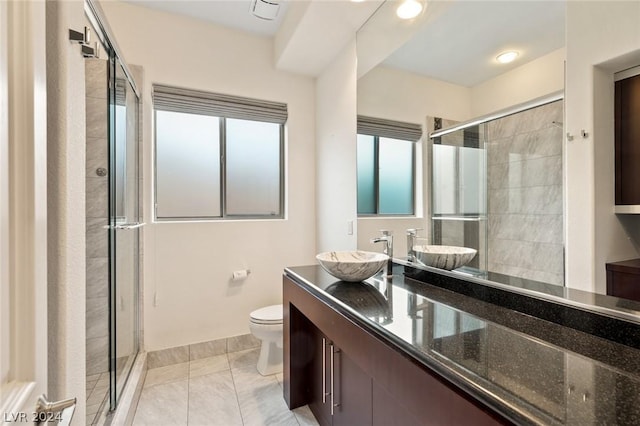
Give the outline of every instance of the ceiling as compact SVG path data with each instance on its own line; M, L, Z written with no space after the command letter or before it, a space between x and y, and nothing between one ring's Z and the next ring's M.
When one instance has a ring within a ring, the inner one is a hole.
M382 62L386 66L405 70L467 87L471 87L564 46L565 0L537 1L430 0L423 17L414 21L399 21L394 14L395 4L388 0L385 8L380 8L378 13L389 13L388 22L395 21L396 27L406 31L409 25L419 25L418 29L412 30L413 37L394 51ZM253 16L250 12L251 0L125 0L129 3L204 20L223 26L275 39L277 52L280 44L277 31L282 27L291 27L291 20L301 20L295 31L285 30L291 34L276 63L279 68L311 75L318 75L342 48L349 35L363 23L380 4L380 0L367 0L363 3L355 3L348 0L279 0L280 8L277 19L269 21ZM513 49L521 52L517 60L510 64L498 64L495 60L496 54ZM380 37L389 38L390 27L386 26ZM313 56L309 56L310 51L316 52Z
M277 18L271 21L259 18L250 13L251 0L124 0L128 3L182 15L214 23L223 26L263 36L274 36L283 21L287 11L289 0L278 0L280 7Z
M447 2L432 2L425 13L430 13L414 37L394 52L384 61L384 65L409 71L467 87L471 87L560 48L565 45L565 1L451 1ZM499 64L495 59L498 54L507 50L517 50L521 55L511 64Z

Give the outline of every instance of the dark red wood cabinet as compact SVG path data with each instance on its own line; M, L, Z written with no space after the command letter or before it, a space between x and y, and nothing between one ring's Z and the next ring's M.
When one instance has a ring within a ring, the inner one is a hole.
M640 301L640 259L632 259L632 260L610 263L606 263L607 279L607 295L639 301Z
M404 353L366 330L357 322L338 312L318 297L285 275L283 281L284 397L290 409L308 404L321 425L364 425L405 426L430 424L445 425L468 424L471 418L474 425L512 424L424 367L418 364Z
M342 350L316 328L310 325L309 333L314 336L314 346L316 350L314 358L314 370L310 376L313 383L312 388L312 397L309 403L310 408L321 425L371 425L372 400L371 387L371 378Z
M640 79L640 75L631 77L616 81L615 86L615 205L640 205Z

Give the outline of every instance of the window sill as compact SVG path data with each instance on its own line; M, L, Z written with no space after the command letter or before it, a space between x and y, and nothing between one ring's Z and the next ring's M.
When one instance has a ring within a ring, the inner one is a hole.
M155 218L152 223L154 224L183 224L206 223L215 223L219 224L230 223L240 223L263 222L281 222L288 221L288 219L279 217L277 218L258 218L236 219L207 219L201 218L195 219L159 219Z
M396 216L390 215L392 216L358 216L357 220L390 220L388 219L397 220L418 220L425 219L421 216Z

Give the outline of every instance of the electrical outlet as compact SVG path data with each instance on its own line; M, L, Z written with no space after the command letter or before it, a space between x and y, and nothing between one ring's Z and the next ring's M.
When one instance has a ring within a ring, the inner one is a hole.
M353 235L353 221L351 220L349 221L347 221L347 234L349 235Z

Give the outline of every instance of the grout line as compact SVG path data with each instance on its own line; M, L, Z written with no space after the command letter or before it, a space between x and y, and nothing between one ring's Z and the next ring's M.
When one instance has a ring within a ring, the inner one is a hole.
M186 416L186 425L188 426L189 424L190 402L190 396L191 374L191 355L190 351L191 347L190 345L186 345L187 349L187 360L188 364L187 373L187 393Z
M227 362L229 363L231 377L235 395L236 397L237 406L239 411L242 424L245 425L245 422L243 413L239 400L238 391L236 385L234 376L233 372L233 368L231 368L231 363L229 359L228 352L226 354L227 358Z
M191 361L189 361L188 369L187 374L187 395L186 416L186 422L187 426L189 425L190 402L190 396L191 374ZM190 358L190 349L188 349L189 355L189 360Z

